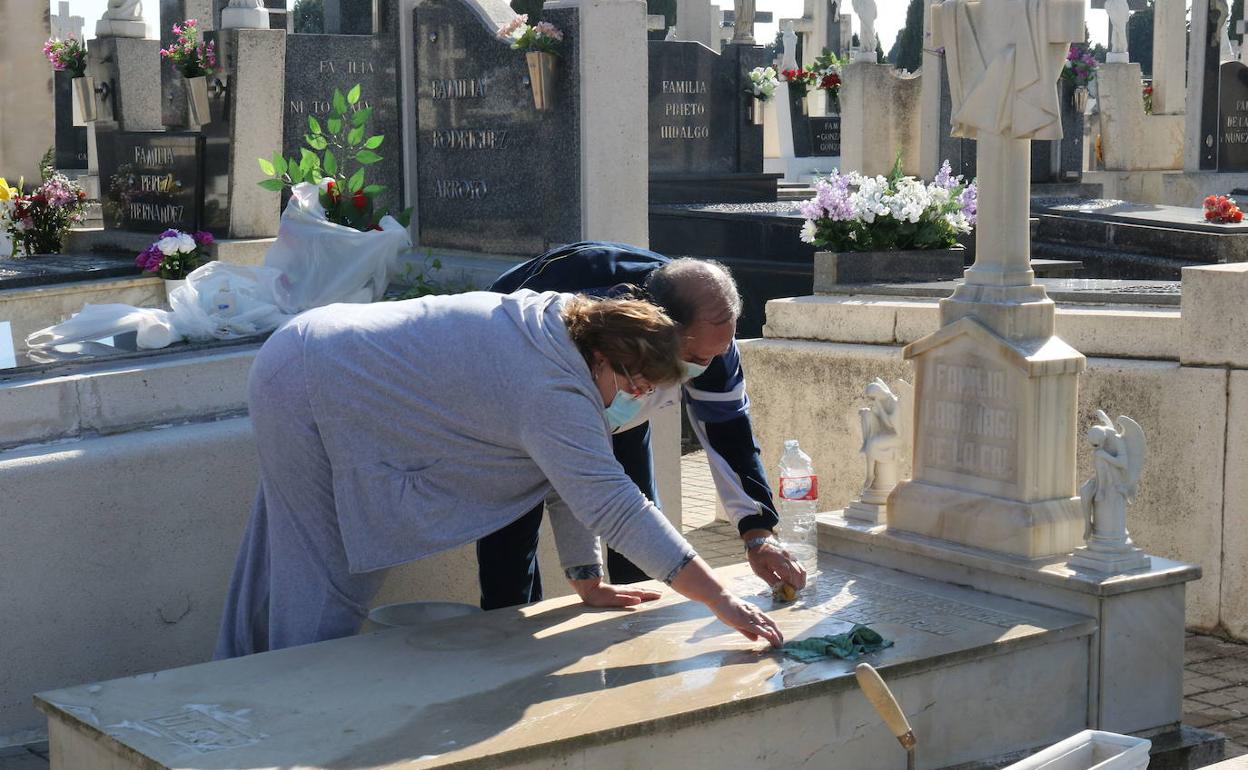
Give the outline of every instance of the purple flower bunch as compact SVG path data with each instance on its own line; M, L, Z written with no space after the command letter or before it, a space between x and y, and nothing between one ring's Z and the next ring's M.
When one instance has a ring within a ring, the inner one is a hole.
M1089 82L1094 79L1098 63L1091 51L1084 44L1076 43L1070 46L1062 72L1062 78L1072 81L1076 87L1086 87Z
M83 43L71 35L63 41L55 38L48 39L43 46L43 54L50 61L55 71L68 71L73 78L83 77L86 69L86 49Z
M162 279L175 280L184 278L205 261L205 254L202 249L214 243L215 239L209 232L201 231L190 234L174 229L169 229L160 234L158 239L137 256L136 263L144 272L156 272Z
M971 232L975 223L977 193L975 185L954 174L948 160L943 163L934 181L930 184L901 173L900 153L889 177L834 173L815 182L815 197L798 207L805 221L799 234L800 240L818 247L842 252L941 249L953 247L960 237Z
M179 24L173 24L171 30L178 38L166 49L161 49L160 53L162 57L167 58L184 77L191 78L211 75L216 71L218 62L214 42L203 42L196 19L189 19Z

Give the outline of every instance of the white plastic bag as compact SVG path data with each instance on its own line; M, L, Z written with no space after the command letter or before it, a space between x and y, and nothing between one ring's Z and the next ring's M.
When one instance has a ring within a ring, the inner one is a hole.
M360 232L352 228L329 222L319 200L319 187L309 183L301 183L293 187L291 198L282 215L277 240L265 255L264 265L282 271L286 278L292 302L299 311L337 302L369 302L381 299L388 283L388 276L396 270L398 254L411 248L410 238L405 227L390 216L381 218L379 231Z
M142 349L155 349L165 347L181 338L168 310L140 308L122 304L85 304L82 310L67 321L32 333L26 337L26 346L32 350L49 349L61 345L96 340L130 332L137 332L137 346Z
M295 310L285 290L282 273L272 268L242 266L213 261L198 268L188 275L185 284L176 288L169 296L173 322L180 334L193 340L229 339L261 333L275 329L294 315ZM230 300L228 308L217 307L221 296L228 296Z

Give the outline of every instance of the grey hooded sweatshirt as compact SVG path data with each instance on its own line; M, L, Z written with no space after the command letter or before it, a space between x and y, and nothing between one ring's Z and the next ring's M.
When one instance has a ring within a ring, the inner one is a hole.
M481 292L366 305L332 305L307 312L292 322L302 336L309 402L332 469L334 503L351 573L366 572L417 559L475 540L516 520L554 490L582 528L551 514L562 563L567 566L598 562L598 546L584 529L603 538L654 578L670 579L695 552L626 475L614 457L602 399L585 360L569 336L560 309L570 295L525 291L510 295Z

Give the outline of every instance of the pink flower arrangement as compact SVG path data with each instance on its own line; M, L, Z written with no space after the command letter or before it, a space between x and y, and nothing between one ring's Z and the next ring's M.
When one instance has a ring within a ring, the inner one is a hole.
M173 280L182 279L206 261L206 253L202 250L216 241L210 232L201 231L190 234L174 229L163 231L158 239L136 257L136 264L145 272L156 272L162 279Z
M208 76L214 73L218 65L214 42L204 42L201 37L197 20L189 19L180 24L173 24L171 30L178 38L166 49L160 49L161 56L168 59L185 78Z
M550 22L540 21L533 25L528 25L528 14L520 14L499 28L497 32L498 37L509 42L512 49L546 53L558 55L558 49L564 38L564 33Z
M86 49L83 43L72 36L63 41L55 38L48 39L43 46L43 54L51 63L55 71L68 71L73 78L84 77L86 67Z
M45 168L42 183L29 194L16 194L7 204L4 219L6 228L14 243L27 255L59 253L66 235L73 225L82 223L87 194L77 184L58 172ZM10 194L17 191L11 188L6 191Z

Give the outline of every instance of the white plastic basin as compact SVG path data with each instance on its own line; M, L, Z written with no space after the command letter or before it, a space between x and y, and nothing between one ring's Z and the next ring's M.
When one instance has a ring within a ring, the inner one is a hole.
M1143 770L1148 767L1151 742L1146 739L1095 730L1085 730L1004 769L1009 770Z

